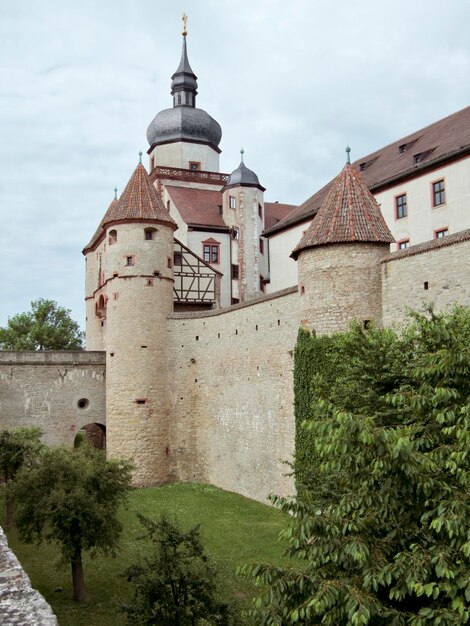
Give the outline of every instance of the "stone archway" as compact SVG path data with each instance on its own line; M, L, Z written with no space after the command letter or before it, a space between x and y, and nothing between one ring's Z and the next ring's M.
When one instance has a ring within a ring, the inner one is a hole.
M78 447L82 441L85 441L95 448L101 450L106 451L106 428L103 424L97 423L90 423L81 428L75 437L74 443L74 447Z

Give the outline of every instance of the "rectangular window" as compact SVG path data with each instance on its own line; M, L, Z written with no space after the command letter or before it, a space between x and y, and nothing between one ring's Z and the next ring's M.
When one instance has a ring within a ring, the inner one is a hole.
M434 237L437 238L441 238L447 236L449 233L448 228L444 228L434 231Z
M181 266L182 264L182 253L177 251L174 252L174 257L173 261L175 266Z
M205 262L213 264L219 264L219 245L205 244L203 246L203 257Z
M132 256L126 256L126 266L133 266L134 264L134 257Z
M263 215L263 209L261 204L259 202L258 204L258 213L260 218L262 219Z
M201 169L201 163L199 162L194 162L190 161L189 164L189 169L192 171L200 171Z
M410 243L408 238L397 242L397 249L400 250L406 249L409 248Z
M265 288L264 277L260 275L259 280L259 287L261 292L264 292L265 290Z
M229 207L232 209L236 209L237 204L236 203L236 198L233 196L229 196Z
M264 241L261 237L259 240L260 252L260 254L264 254Z
M238 280L239 278L239 265L235 264L232 264L232 279L234 280Z
M445 190L444 179L432 183L433 208L445 204Z
M231 232L233 241L234 240L238 240L239 238L239 231L238 227L233 227Z
M395 199L396 219L398 219L403 218L407 216L407 198L406 194L401 194L403 195L396 196Z
M155 167L155 160L153 156L151 158L151 170L152 172Z

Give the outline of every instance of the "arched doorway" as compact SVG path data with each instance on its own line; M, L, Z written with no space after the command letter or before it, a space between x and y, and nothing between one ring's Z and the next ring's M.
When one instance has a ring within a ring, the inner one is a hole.
M95 448L101 450L106 451L106 428L104 425L97 423L91 423L84 426L77 434L74 441L74 447L78 447L82 442L86 442Z

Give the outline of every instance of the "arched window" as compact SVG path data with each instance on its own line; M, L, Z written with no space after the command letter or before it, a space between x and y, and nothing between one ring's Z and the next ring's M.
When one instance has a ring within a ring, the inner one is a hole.
M155 240L156 238L157 229L152 227L148 227L144 229L144 239L148 241Z
M117 231L113 229L109 231L109 245L111 245L117 242Z

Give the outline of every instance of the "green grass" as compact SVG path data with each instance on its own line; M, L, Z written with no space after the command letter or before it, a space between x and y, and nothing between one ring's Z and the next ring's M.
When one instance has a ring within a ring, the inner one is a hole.
M126 618L115 609L118 604L130 600L133 590L120 573L144 553L147 543L138 539L144 532L136 516L137 512L156 520L163 511L176 519L185 530L199 523L206 551L218 569L221 594L225 599L233 599L241 606L247 606L256 590L251 581L238 577L235 573L237 566L248 563L265 562L286 565L287 559L282 556L284 545L278 541L278 533L286 525L286 517L277 510L235 494L225 492L209 485L173 484L160 487L133 490L130 494L128 506L119 513L124 527L118 557L85 557L84 565L87 602L80 605L72 600L71 576L69 566L56 567L60 551L53 545L30 546L20 543L15 530L8 533L9 544L31 579L33 586L43 594L54 610L61 626L124 626ZM2 498L0 516L3 526L4 510Z

